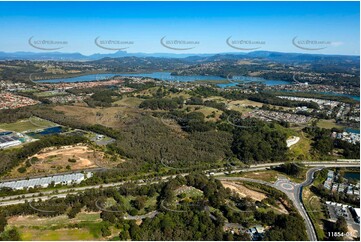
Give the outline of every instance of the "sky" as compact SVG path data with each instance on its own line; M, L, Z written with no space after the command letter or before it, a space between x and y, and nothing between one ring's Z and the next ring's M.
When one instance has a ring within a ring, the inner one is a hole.
M359 2L0 2L0 51L9 52L23 51L40 52L58 51L63 52L77 52L87 55L95 53L113 53L120 49L133 53L139 52L148 53L202 53L247 52L254 50L259 50L321 54L359 55L360 49L360 7Z

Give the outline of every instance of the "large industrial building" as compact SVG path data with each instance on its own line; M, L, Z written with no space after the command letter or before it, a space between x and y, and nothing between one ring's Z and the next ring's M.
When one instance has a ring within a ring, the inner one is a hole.
M0 132L0 149L2 149L14 146L20 145L21 143L19 135L16 134L12 132Z
M5 182L0 183L0 188L4 188L5 187L10 188L16 190L28 189L30 188L41 187L45 188L49 186L50 184L59 185L59 184L64 185L78 184L82 181L92 176L92 172L91 174L90 172L86 174L80 173L75 173L71 174L59 175L49 177L35 178L24 180L13 181Z

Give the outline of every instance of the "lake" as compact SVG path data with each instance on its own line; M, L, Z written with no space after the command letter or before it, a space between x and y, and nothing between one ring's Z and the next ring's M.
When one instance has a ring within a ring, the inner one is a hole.
M356 172L345 172L344 174L344 178L349 179L360 180L360 173Z
M111 78L115 76L134 77L143 77L154 78L165 81L187 82L212 80L217 81L227 81L227 78L216 76L203 76L199 75L185 76L175 76L171 75L171 72L154 72L152 73L125 74L124 73L112 74L108 73L104 74L94 74L68 78L51 79L38 81L36 82L43 83L76 82L85 82L105 80ZM269 86L284 84L290 84L290 82L283 81L277 80L266 80L262 78L256 77L233 76L232 80L228 83L224 84L219 84L218 86L223 88L228 87L236 86L238 81L247 82L262 82Z
M351 128L347 128L345 129L347 133L348 132L356 134L360 134L360 130Z
M57 134L63 132L63 128L60 126L57 126L53 127L47 128L39 132L30 132L26 134L30 136L33 137L37 137L46 135Z

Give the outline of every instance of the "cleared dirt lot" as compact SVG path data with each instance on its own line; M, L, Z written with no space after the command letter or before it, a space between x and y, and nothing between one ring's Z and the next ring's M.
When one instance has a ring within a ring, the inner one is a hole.
M80 170L99 167L99 165L106 163L106 160L103 152L93 150L93 149L85 145L75 145L71 146L53 147L46 148L42 150L37 154L32 156L27 159L27 163L31 165L27 167L26 172L22 173L18 172L18 168L23 166L23 164L20 165L13 170L9 176L10 178L17 177L21 177L32 174L31 175L50 174L62 172Z
M235 191L236 192L242 197L249 197L254 200L256 201L260 201L267 197L267 195L263 193L256 191L250 189L240 184L234 183L236 182L221 181L222 185L226 188L230 188L230 189ZM275 206L269 205L269 207L278 212L284 214L288 214L288 212L284 205L279 201L277 201L277 206Z
M235 191L236 192L242 197L249 197L253 199L253 200L260 201L268 197L265 194L255 191L249 189L242 185L234 183L235 182L221 181L222 185L226 188L230 188L230 189Z
M30 158L36 157L40 161L32 163L34 168L36 168L40 166L44 167L47 161L51 160L51 165L60 165L69 163L67 159L74 159L77 161L71 165L71 168L76 169L80 169L94 167L96 166L94 162L95 159L103 159L103 155L98 152L94 152L93 150L86 146L63 146L58 149L53 147L45 149Z

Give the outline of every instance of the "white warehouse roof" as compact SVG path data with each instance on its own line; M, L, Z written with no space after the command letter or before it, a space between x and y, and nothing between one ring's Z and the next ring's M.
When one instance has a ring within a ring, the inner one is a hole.
M34 178L35 179L21 180L16 181L4 182L0 183L0 188L6 187L19 190L32 187L39 186L45 187L49 185L53 182L54 182L56 186L58 184L62 184L79 183L87 177L82 173L72 173L74 174L59 175L50 177Z

